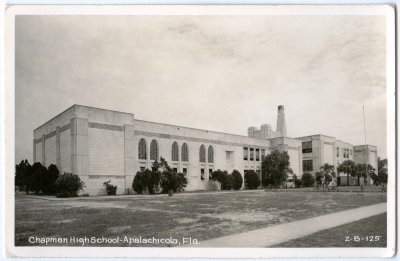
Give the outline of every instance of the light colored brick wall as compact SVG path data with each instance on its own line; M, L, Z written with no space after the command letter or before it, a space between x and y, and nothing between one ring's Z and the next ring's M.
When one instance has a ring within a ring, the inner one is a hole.
M89 166L89 171L90 175L109 176L124 176L124 132L90 128L88 130Z
M54 136L45 140L45 156L46 160L45 162L47 167L51 165L52 164L56 165L57 164L56 145L56 136Z
M71 133L70 129L60 133L60 164L59 169L61 175L65 172L72 172L71 161Z
M42 155L42 143L40 142L41 143L37 143L36 146L36 162L40 162L41 163L43 162Z

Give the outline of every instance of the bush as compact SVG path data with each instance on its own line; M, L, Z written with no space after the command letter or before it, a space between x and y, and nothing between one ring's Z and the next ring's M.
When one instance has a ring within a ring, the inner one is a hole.
M84 184L78 176L71 173L65 173L59 177L55 182L56 187L57 191L57 197L76 197L78 196L78 192L83 189L84 185Z
M315 181L315 179L312 174L308 173L304 173L301 178L302 183L304 187L312 187L314 185Z
M241 189L243 183L243 179L241 173L237 170L233 170L232 174L231 175L233 178L233 182L232 186L234 190L238 190Z
M231 190L233 186L233 179L231 175L229 175L227 171L223 171L219 169L211 173L211 179L216 181L220 183L221 190Z
M25 160L23 160L18 164L16 165L15 180L15 184L21 192L22 191L26 191L27 195L29 192L27 185L29 177L32 171L32 167L26 158Z
M183 191L186 186L188 182L186 177L185 174L181 173L177 173L171 170L166 170L161 173L161 181L162 193L168 193L170 189L171 190L175 191L173 192Z
M256 172L252 170L248 170L245 174L244 176L245 184L246 184L248 189L257 189L260 185L261 183L259 177Z
M106 188L107 195L116 195L117 187L116 185L112 185L111 182L111 180L108 181L103 183L103 184Z
M133 181L132 186L133 190L138 194L143 194L144 191L146 186L144 183L144 172L140 171L138 171L135 176Z

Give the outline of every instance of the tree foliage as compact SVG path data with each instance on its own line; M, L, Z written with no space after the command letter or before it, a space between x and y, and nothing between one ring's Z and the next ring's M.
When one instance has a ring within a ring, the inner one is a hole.
M314 185L315 181L315 179L313 175L309 173L304 173L301 178L302 183L304 187L312 187Z
M84 186L84 182L82 182L78 175L77 175L70 173L66 172L58 178L55 182L55 184L57 188L57 197L77 197L80 190L83 190Z
M338 166L338 171L341 172L345 173L347 176L347 186L349 186L349 179L350 175L353 176L357 175L356 174L356 166L353 160L347 160L343 162Z
M248 189L257 189L260 185L261 182L260 181L259 177L255 171L253 170L249 170L245 173L244 178L245 184L246 184Z
M290 158L287 152L279 152L278 150L274 150L270 154L266 156L262 163L262 182L264 186L273 185L271 186L277 187L281 185L287 178L289 173L293 172L292 171L289 166L290 166Z
M232 188L235 190L240 190L242 187L243 183L243 179L241 173L237 170L233 170L233 173L232 171L231 175L233 179L233 181Z
M378 158L378 179L380 183L382 183L386 184L388 181L388 174L387 163L387 159L384 159Z

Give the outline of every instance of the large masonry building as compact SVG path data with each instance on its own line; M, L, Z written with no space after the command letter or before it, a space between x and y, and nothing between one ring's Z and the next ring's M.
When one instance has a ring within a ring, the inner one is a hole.
M298 138L290 138L286 137L285 115L283 106L278 107L277 128L274 132L268 124L261 125L260 131L257 127L248 127L248 136L243 136L152 122L135 119L133 114L114 111L78 105L74 105L68 109L34 130L33 149L33 160L47 166L54 164L58 167L60 173L71 172L80 176L86 187L83 193L91 195L101 195L106 193L102 183L109 180L118 187L117 194L127 194L132 193L132 183L136 173L147 168L151 169L152 162L161 157L165 158L175 171L185 173L188 179L188 185L186 190L215 190L215 183L209 180L209 176L212 171L219 169L230 172L237 168L242 174L249 170L253 170L258 173L261 179L261 163L264 157L273 150L286 151L290 157L290 165L295 175L300 176L305 172L315 172L324 162L334 165L342 160L335 156L335 151L339 144L343 152L360 162L376 162L376 151L376 147L368 145L355 147L349 144L338 141L331 137L320 135ZM312 170L306 171L302 168L309 168L311 159ZM311 146L311 152L306 149ZM372 157L370 151L375 151Z

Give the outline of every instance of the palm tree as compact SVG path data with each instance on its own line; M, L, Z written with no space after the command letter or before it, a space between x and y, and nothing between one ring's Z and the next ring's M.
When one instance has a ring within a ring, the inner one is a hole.
M375 170L372 166L372 165L364 163L365 164L363 164L359 163L361 164L356 164L356 173L358 180L358 185L360 185L360 177L363 177L364 179L364 180L369 176L371 176L374 172L375 174Z
M324 165L320 167L323 177L325 185L328 185L336 175L334 166L327 163L324 164Z
M347 160L343 162L338 166L338 172L342 172L346 174L347 176L347 186L349 186L349 177L350 175L354 176L356 172L356 169L354 161L350 160Z

